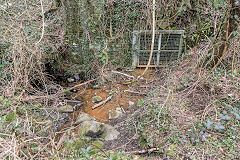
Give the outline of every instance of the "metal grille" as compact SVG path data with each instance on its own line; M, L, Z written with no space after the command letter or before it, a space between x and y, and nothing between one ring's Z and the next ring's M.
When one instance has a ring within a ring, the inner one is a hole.
M175 60L180 57L182 48L184 30L176 30L172 31L168 30L163 30L161 31L157 31L155 35L154 48L152 59L150 65L152 67L174 60ZM136 67L146 67L147 64L149 59L149 55L151 50L152 36L152 31L134 31L133 34L133 47L134 51L133 58L133 66Z

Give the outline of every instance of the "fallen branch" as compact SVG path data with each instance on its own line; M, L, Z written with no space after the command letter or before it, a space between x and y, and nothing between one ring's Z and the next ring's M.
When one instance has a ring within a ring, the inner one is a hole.
M92 109L95 109L100 106L106 103L110 100L111 100L113 96L112 95L110 96L105 100L93 106Z
M130 78L134 79L135 77L124 73L117 71L112 71L114 70L110 71L113 73L122 75L127 77Z
M83 103L81 101L73 100L66 100L67 103Z
M124 90L124 92L129 92L130 93L143 95L147 95L147 93L143 93L129 90Z
M135 82L142 78L144 76L148 69L151 64L151 62L153 54L154 49L155 35L155 26L156 28L155 19L155 7L156 3L155 0L153 0L152 5L153 6L152 13L152 38L151 49L150 51L148 63L144 71L141 75L137 77L138 78L134 80L129 82L123 83L126 84L130 84Z
M153 148L149 149L138 151L126 152L129 154L139 154L137 155L141 154L144 154L156 151L159 151L159 148Z
M92 79L94 80L90 80L80 84L74 86L66 90L68 90L69 91L76 88L87 84L97 80L98 79Z
M230 24L229 23L229 18L227 21L226 36L226 38L223 51L222 54L222 55L215 66L212 68L212 72L213 71L219 66L223 59L227 51L229 38L229 28Z
M39 96L31 96L19 97L19 100L23 102L32 100L41 99L56 99L57 95L58 94L54 94L54 95Z
M65 139L66 139L67 135L65 132L61 137L58 143L57 144L56 149L58 150Z

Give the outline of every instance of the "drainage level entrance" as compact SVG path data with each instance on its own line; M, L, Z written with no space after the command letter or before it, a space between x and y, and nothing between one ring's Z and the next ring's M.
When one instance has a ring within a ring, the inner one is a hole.
M155 36L154 48L152 58L150 65L150 67L155 67L163 63L175 60L180 57L182 51L183 39L184 30L162 30L160 31L156 31ZM147 30L145 31L134 31L133 34L133 48L134 52L133 57L133 67L146 67L149 59L149 55L151 50L152 36L152 31Z

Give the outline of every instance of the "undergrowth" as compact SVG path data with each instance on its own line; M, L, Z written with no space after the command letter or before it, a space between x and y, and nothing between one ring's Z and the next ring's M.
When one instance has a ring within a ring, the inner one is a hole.
M129 159L137 158L130 152L97 150L86 141L82 146L75 145L74 139L68 139L63 143L59 143L59 136L65 133L70 136L67 130L56 132L54 124L60 119L56 108L64 104L63 88L54 82L52 76L72 77L78 74L82 75L83 79L98 78L101 83L112 82L106 73L114 68L130 67L132 51L132 30L150 30L152 25L151 18L152 9L151 1L88 1L80 0L70 4L64 2L57 5L51 0L29 1L5 0L0 2L1 27L0 44L0 159L7 159ZM139 147L145 151L156 147L155 152L145 152L147 156L155 158L182 159L183 157L193 159L239 159L240 119L240 103L239 90L240 86L239 73L240 65L239 17L237 12L230 16L235 27L231 33L227 52L217 69L211 72L212 62L216 63L214 51L219 49L224 40L223 36L229 5L223 0L216 1L171 1L157 2L156 19L157 30L164 29L169 30L186 29L185 42L187 50L183 57L159 69L151 81L147 81L147 96L138 102L136 106L141 112L130 118L136 127ZM239 6L236 0L234 5Z

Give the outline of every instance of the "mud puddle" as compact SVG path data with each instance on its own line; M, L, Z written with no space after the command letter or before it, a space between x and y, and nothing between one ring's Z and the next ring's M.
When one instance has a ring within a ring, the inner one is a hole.
M120 84L118 84L113 86L112 85L108 86L102 86L101 85L99 89L92 89L92 86L90 86L86 89L79 89L78 92L71 95L70 99L82 101L82 107L78 110L73 113L73 118L74 120L77 116L79 112L84 112L95 118L96 118L97 121L104 123L108 123L109 121L109 112L110 110L114 110L118 107L122 108L123 113L128 110L130 106L129 103L135 102L133 104L137 104L138 99L142 99L143 97L144 96L135 95L131 93L127 93L126 90L128 90L128 87ZM110 100L104 104L94 109L91 108L98 103L93 103L93 98L94 96L98 96L102 98L102 102L110 96L112 96L111 100Z
M129 110L131 110L131 107L135 107L138 101L138 99L143 99L145 95L141 94L138 94L138 92L127 92L130 91L139 91L139 93L143 92L145 91L140 91L137 89L140 85L144 86L146 82L142 83L138 82L132 85L125 85L122 83L112 84L112 83L104 85L98 86L98 88L93 90L94 86L92 85L87 85L79 88L75 88L77 89L77 93L73 93L68 99L81 101L83 103L82 104L81 108L73 113L72 116L73 121L75 121L79 113L80 112L84 112L95 118L96 118L97 121L104 123L109 123L109 112L110 110L114 110L119 107L122 109L123 113ZM106 100L109 96L112 96L111 100L102 105L95 109L92 109L93 106L97 104L92 102L94 96L100 96L102 99L102 101ZM132 75L136 77L142 74L144 70L145 69L138 69L130 73ZM149 70L144 76L147 80L151 80L154 70ZM70 86L72 86L80 84L80 81L79 83L75 83ZM69 104L73 105L72 103Z

